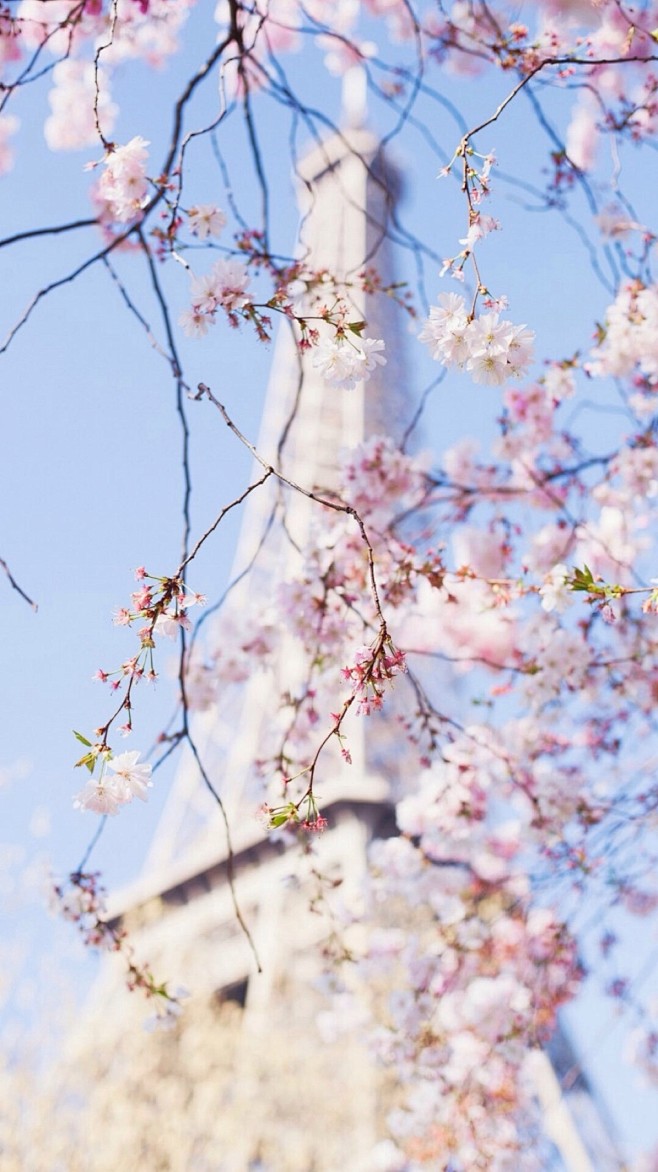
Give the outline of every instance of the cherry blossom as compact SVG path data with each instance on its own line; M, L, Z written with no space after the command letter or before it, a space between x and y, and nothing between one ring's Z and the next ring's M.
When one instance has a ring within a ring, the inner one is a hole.
M187 630L191 629L191 624L189 618L183 613L174 613L163 611L157 615L153 629L153 635L157 636L161 635L169 639L176 639L181 629Z
M313 359L313 364L320 372L327 383L338 388L351 390L355 388L359 382L367 382L374 370L386 364L386 359L381 352L385 347L384 341L366 337L355 339L340 336L320 343Z
M125 145L113 147L106 157L104 170L99 181L99 193L107 205L109 215L116 221L125 222L132 220L140 214L148 199L148 181L146 175L147 147L149 143L140 136L136 136Z
M539 591L542 598L542 607L546 612L557 611L562 613L572 605L574 598L569 585L569 572L566 566L562 564L558 564L552 567Z
M91 778L74 799L74 807L83 811L87 810L104 815L116 815L120 807L138 796L142 801L147 801L147 789L152 786L151 777L152 766L147 763L138 763L140 755L139 751L128 751L111 758L104 752L99 779ZM95 763L92 755L90 760L84 759L84 763L90 766ZM108 770L112 776L108 776Z
M225 214L214 204L200 204L188 210L188 222L191 232L201 239L205 239L209 236L216 237L220 236L227 222Z
M656 340L656 327L658 323L658 287L654 285L645 286L639 281L628 281L623 284L612 305L608 308L605 325L600 343L592 352L592 359L588 368L592 374L601 376L607 374L622 376L630 374L636 366L647 377L651 386L658 384L658 350Z
M72 150L94 145L98 142L97 116L105 134L110 135L118 110L108 95L106 79L101 70L96 77L92 62L67 59L57 63L53 70L53 87L48 95L52 113L44 124L44 132L47 143L51 150ZM97 113L94 108L95 89L98 76L99 96ZM114 203L114 198L106 184L101 186L104 195Z
M443 365L466 369L476 383L495 386L503 385L509 377L522 377L532 361L534 334L524 326L514 326L510 321L500 321L499 313L487 313L474 318L467 314L464 298L460 295L442 293L439 297L439 307L433 306L418 339L427 344L433 357Z
M46 143L51 151L92 150L91 211L16 229L2 247L46 235L53 247L101 230L91 250L43 281L2 345L38 321L40 302L90 268L108 278L174 384L183 455L183 553L163 577L140 568L114 615L117 660L95 670L103 712L76 765L89 773L73 807L105 817L149 794L154 767L115 744L139 725L144 684L160 678L163 640L172 639L173 715L161 723L162 760L187 745L221 806L192 713L234 736L233 712L252 685L261 689L253 744L245 745L248 803L236 816L297 844L312 861L339 785L359 785L361 739L367 724L369 771L392 775L398 834L372 844L363 889L340 905L331 979L339 995L322 1022L328 1033L358 1022L378 1062L392 1070L393 1097L371 1167L541 1169L545 1151L530 1082L533 1053L550 1039L560 1006L577 995L592 937L580 924L655 912L654 856L645 831L656 811L654 721L658 684L658 605L652 536L658 521L658 286L653 278L657 234L627 191L628 147L651 147L658 128L655 4L633 14L611 0L539 2L523 13L458 1L447 8L401 0L275 0L218 4L204 54L187 74L171 70L171 105L163 132L155 80L146 125L137 106L118 107L135 67L162 66L181 45L193 0L23 0L0 10L0 173L18 156L31 93L41 93ZM560 296L539 244L522 255L508 193L574 233L601 287L584 309L585 331L534 360L535 332L512 321L488 259L513 240L518 289ZM214 347L186 345L218 324L236 327L235 345L272 339L277 321L289 331L299 379L274 442L263 453L239 413L241 386L227 379L219 402L202 367ZM414 233L405 208L394 210L387 166L360 125L324 137L335 116L313 102L314 64L345 80L349 121L358 122L358 92L368 90L383 142L429 176L441 168L447 210ZM157 1026L175 1025L182 995L155 981L109 922L97 876L75 872L56 889L58 908L87 944L123 954L128 984L152 998ZM434 265L443 284L416 336L440 367L440 396L430 387L410 405L392 407L393 314L412 321ZM316 194L301 161L306 142L322 175L346 181L346 244L357 216L368 224L358 261L334 272L335 248L309 247ZM209 498L197 493L198 441L212 412L255 461L256 473L199 521ZM367 427L380 406L398 439L343 428L316 465L295 467L296 453L309 448L304 411L356 419L367 383ZM472 87L477 113L441 132L422 124L427 101L451 102L449 75L496 77L496 92ZM523 92L539 121L527 174L512 176L515 133L498 133ZM224 516L255 505L247 559L225 589ZM309 191L297 242L281 240L285 194L269 181L281 166ZM464 432L458 375L501 392L482 395L482 441ZM147 486L133 501L141 519L168 499L149 435L144 441ZM636 1065L655 1083L657 1043L652 1006L629 1045ZM204 584L218 612L208 624L193 621L204 596L188 588L186 574L204 546ZM414 259L409 289L387 276L384 247L402 244ZM640 1016L624 973L603 980L613 1004ZM365 164L377 214L359 207L350 185ZM290 122L273 149L261 118L267 103ZM441 396L451 445L425 415ZM190 291L171 303L186 270ZM274 157L282 144L292 146L292 162ZM112 142L115 124L134 137ZM605 963L614 934L605 923Z
M192 308L183 312L178 320L189 336L200 337L205 333L220 307L231 313L243 308L247 302L246 292L249 282L249 275L244 264L236 259L221 259L215 262L209 273L202 277L191 276L191 286Z
M96 781L90 779L82 790L74 798L74 808L84 811L88 810L103 815L116 815L127 799L121 789L115 783L113 779L108 780L101 777Z
M152 766L147 763L138 764L140 755L139 751L128 751L113 757L107 763L107 768L114 776L110 783L118 790L126 795L124 800L130 801L133 797L137 797L144 801L148 800L146 790L152 786L151 776Z

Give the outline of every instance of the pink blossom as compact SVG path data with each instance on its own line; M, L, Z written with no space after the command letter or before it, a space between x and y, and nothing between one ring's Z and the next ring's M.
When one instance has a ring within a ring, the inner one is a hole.
M546 612L556 611L561 614L570 607L575 599L568 581L569 575L566 565L558 564L553 566L539 590L542 601L542 607Z
M184 332L188 337L199 338L206 335L212 320L210 316L206 314L199 308L192 307L181 312L179 316L178 320Z
M148 181L146 176L147 148L149 143L140 136L136 136L123 146L114 146L106 156L104 170L99 181L99 194L106 203L109 214L114 221L126 222L136 218L148 201Z
M201 277L191 275L191 286L192 308L181 314L179 321L189 336L204 336L219 306L230 312L241 308L248 302L245 294L249 281L249 276L245 266L238 259L221 259L216 261L209 273Z
M97 83L99 95L97 105L98 120L105 136L110 135L118 110L109 97L106 76L100 68L96 78L93 63L69 58L57 63L53 70L53 86L48 96L52 114L45 120L44 131L47 144L51 150L75 150L98 143L98 133L95 108Z
M474 382L492 386L500 386L508 379L509 369L506 356L502 351L496 352L484 350L468 358L466 366L473 378Z
M130 801L134 797L139 797L143 802L147 800L147 789L152 786L151 776L152 766L147 763L138 764L140 751L127 751L119 755L112 757L107 763L107 768L115 775L111 782L123 796L122 801Z
M220 236L226 224L226 216L215 204L200 204L190 209L188 213L188 222L191 232L201 239L205 239L209 236L218 237Z
M440 306L430 309L430 315L419 335L419 340L428 344L433 358L446 366L455 366L466 369L477 383L488 385L501 385L511 377L519 377L524 374L532 360L534 334L524 326L516 326L508 321L499 321L499 313L487 313L473 319L467 314L464 297L456 294L441 294L439 298Z
M364 337L357 339L338 336L320 343L313 360L314 367L319 370L327 383L340 389L354 389L361 381L366 382L376 367L385 365L387 360L381 352L385 347L385 343L381 340Z
M192 629L190 621L183 612L173 613L168 611L164 611L159 614L155 622L153 629L154 636L161 636L171 639L175 639L178 635L181 628L188 630Z
M74 808L83 811L87 810L104 815L116 815L120 807L127 799L115 784L113 779L107 781L102 778L96 781L92 778L74 798Z
M0 13L0 65L19 60L21 56L22 44L22 28L20 24L11 20L9 15Z
M363 518L368 517L376 524L382 526L406 509L418 504L423 498L426 491L423 461L406 455L399 450L390 437L373 436L345 458L342 474L348 498Z

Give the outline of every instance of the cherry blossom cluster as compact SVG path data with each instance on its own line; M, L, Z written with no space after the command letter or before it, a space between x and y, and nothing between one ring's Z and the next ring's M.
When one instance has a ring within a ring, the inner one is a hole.
M553 910L533 903L522 860L522 836L517 824L492 825L493 790L476 784L456 789L432 773L422 778L420 792L398 804L398 820L402 836L373 844L365 913L375 926L366 949L344 991L343 1002L369 991L362 1011L372 1016L371 1044L380 1062L395 1069L400 1093L388 1121L400 1159L419 1167L439 1157L456 1168L539 1169L544 1166L540 1119L533 1101L530 1054L551 1034L559 1006L576 994L582 976L574 940ZM473 761L473 743L465 739L454 750L454 760ZM381 915L383 909L398 909L394 925ZM535 1134L531 1145L526 1139L534 1124Z
M272 783L267 807L301 824L318 820L298 813L310 795L319 741L338 743L343 761L350 763L350 733L343 730L343 722L351 708L365 715L381 710L388 689L405 671L404 655L391 641L387 630L382 634L373 595L368 546L352 517L346 514L318 539L309 541L297 574L279 585L273 600L258 590L248 609L241 600L218 621L211 643L203 657L196 647L187 669L186 695L190 708L207 710L216 703L226 708L228 686L245 682L257 672L269 677L268 686L286 698L261 731L257 767L262 779ZM397 606L415 593L417 577L437 579L441 572L440 556L427 552L421 559L392 533L399 512L419 506L429 491L424 461L402 454L388 438L376 436L346 455L339 498L357 511L372 539L376 539L377 581L383 601ZM345 680L350 686L346 695L341 695ZM279 802L282 786L287 802Z
M126 223L139 217L148 200L148 190L149 186L146 171L148 141L137 135L124 146L112 146L105 159L105 165L98 184L98 194L105 204L109 218L114 221Z
M647 387L654 389L658 384L658 344L656 340L658 325L658 287L654 284L646 286L640 281L626 281L621 287L614 302L607 310L605 324L601 330L598 344L592 353L588 369L592 375L627 377L637 370L646 380Z
M157 578L148 574L143 566L134 571L139 587L131 596L132 608L118 608L113 617L116 626L130 626L137 621L142 624L138 630L139 652L127 660L115 672L99 669L92 678L108 685L113 693L124 689L119 704L107 722L95 730L96 741L92 742L80 733L74 734L87 750L75 766L87 768L91 776L86 785L75 797L74 806L82 811L89 810L102 815L116 815L121 806L129 803L136 797L146 802L147 791L151 786L151 765L139 761L140 751L130 751L115 755L108 743L108 736L119 715L125 715L125 723L118 729L124 737L132 731L132 694L134 686L142 679L152 682L157 679L152 653L160 636L172 639L191 626L187 613L190 607L205 603L203 596L188 591L181 577Z
M583 170L594 165L596 142L603 128L640 138L650 134L655 123L655 84L638 76L638 66L652 55L656 14L651 3L641 22L610 2L597 6L579 5L576 12L554 3L537 4L535 25L519 23L512 9L504 9L499 23L492 22L470 4L454 4L449 14L438 14L432 4L418 4L416 13L402 0L368 0L361 8L346 0L329 5L323 0L304 5L295 0L271 0L233 6L222 0L214 15L226 47L220 69L220 86L233 94L268 86L270 57L297 50L310 39L323 54L328 71L339 74L377 55L377 44L370 39L374 19L383 21L387 43L423 36L429 56L456 72L473 74L490 64L525 75L558 58L575 57L583 74L610 105L603 114L585 89L567 137L569 166ZM178 50L180 36L194 0L52 0L22 0L15 10L3 12L0 33L0 63L10 69L4 84L9 91L18 86L19 68L32 53L49 53L57 58L51 102L53 109L47 132L50 147L60 150L88 146L98 134L108 137L117 112L109 92L110 73L127 61L141 59L157 67ZM565 65L553 69L556 85L568 80L572 71ZM94 79L89 71L98 45L102 46ZM80 106L96 110L92 123ZM74 69L59 69L70 61ZM634 79L627 85L624 74Z
M143 566L135 570L135 577L142 585L131 596L131 608L119 608L114 612L113 621L116 626L129 626L138 621L144 624L138 631L143 652L150 652L154 645L154 638L161 635L173 640L181 630L191 630L191 625L187 612L191 607L205 604L205 596L189 590L181 578L160 578L149 575ZM99 671L96 676L104 682L111 677L111 673ZM137 672L123 674L144 675L143 668ZM153 680L155 675L151 669L147 675Z
M465 300L461 295L444 293L439 296L439 306L431 308L429 317L419 335L419 339L428 345L432 357L443 365L466 370L476 383L501 387L510 377L519 378L525 374L533 358L534 335L525 325L515 326L512 322L500 319L499 313L491 312L474 317L467 312Z
M123 929L114 926L109 922L104 888L101 884L99 874L92 872L74 872L68 876L66 881L54 884L52 890L52 905L55 912L76 926L85 946L120 954L126 966L126 983L129 990L140 990L155 1008L155 1014L144 1023L146 1028L170 1028L181 1013L181 1002L189 994L182 988L169 991L166 983L157 983L149 969L137 961Z
M491 300L480 277L474 251L499 222L483 212L495 155L476 153L472 131L464 134L445 172L458 175L468 221L460 252L444 262L443 273L464 280L467 261L475 273L474 298L442 293L419 334L437 363L501 390L495 443L482 456L474 440L463 438L429 464L376 435L344 459L340 484L318 503L318 485L306 485L307 506L325 509L287 580L225 611L207 645L181 651L187 708L222 712L227 688L263 672L272 701L255 754L254 773L270 785L261 813L269 830L323 831L316 787L349 764L352 715L391 716L377 727L378 752L391 737L405 777L417 780L396 807L400 836L373 847L369 920L396 909L405 930L385 924L367 943L360 970L375 996L372 1038L382 1062L395 1066L401 1102L389 1121L402 1164L509 1170L537 1166L539 1152L523 1146L522 1120L533 1120L526 1055L549 1037L559 1005L574 995L581 978L572 931L538 894L562 883L562 908L606 907L612 899L631 914L647 914L656 902L646 878L653 862L640 830L658 807L652 742L658 674L658 591L651 534L658 522L658 450L655 421L658 380L658 290L649 269L656 238L624 201L598 217L617 288L587 363L573 353L551 362L526 386L535 335L504 318L505 299ZM216 321L247 322L267 341L274 313L292 322L305 367L339 391L386 378L386 340L367 336L355 313L364 292L405 300L367 268L348 279L274 254L266 222L250 228L227 181L227 208L240 229L204 275L187 265L191 248L215 249L229 218L214 201L187 204L189 158L224 119L243 109L253 147L255 90L265 89L298 113L277 57L311 42L337 75L357 65L396 117L413 95L410 70L387 67L373 41L378 25L450 70L468 75L489 66L534 97L533 79L578 94L562 143L554 134L546 206L566 208L571 191L599 192L582 174L596 169L602 136L641 142L658 127L655 0L632 13L619 4L538 3L523 25L512 5L478 6L458 0L449 10L400 0L263 0L217 5L219 41L180 97L163 172L149 168L148 142L138 133L121 145L109 139L119 113L110 87L114 69L133 59L160 65L175 49L193 0L23 0L0 11L0 173L12 165L16 94L43 75L51 87L44 131L51 150L103 147L105 154L91 198L109 250L132 239L150 261L174 259L190 271L190 299L177 322L188 337L202 338ZM117 720L130 732L134 685L155 678L154 644L190 629L189 608L201 602L180 577L152 578L142 568L129 606L116 611L115 624L137 628L138 650L114 671L95 675L120 695L113 715L84 744L80 765L91 774L74 807L106 816L149 792L152 770L137 751L115 754L107 740ZM77 875L56 890L63 914L77 924L84 942L128 955L129 983L162 1002L164 1019L173 1020L179 1001L130 959L122 939L107 923L97 876ZM617 379L624 424L606 448L587 446L573 402L585 377ZM209 131L192 131L187 100L208 78L216 93L217 119ZM651 1029L636 1039L636 1060L655 1079L656 1039ZM277 498L273 525L287 507Z
M515 550L510 526L492 519L486 526L462 524L453 537L452 570L449 555L400 541L393 533L401 510L407 526L414 510L441 509L443 496L451 514L462 493L473 508L472 490L477 487L480 510L497 501L498 485L504 485L506 507L514 478L478 464L463 446L445 455L450 482L433 481L422 465L396 451L390 441L375 437L346 462L341 496L358 506L374 538L378 580L388 609L396 612L396 642L406 654L434 654L457 662L463 674L485 667L503 679L491 692L516 693L522 710L533 709L527 737L517 719L502 738L506 747L493 772L499 792L522 804L524 814L545 842L558 840L565 820L576 820L583 835L610 807L589 799L585 780L568 754L569 736L561 740L541 731L556 697L565 692L604 704L607 664L634 647L638 624L617 626L624 647L596 646L581 627L561 626L583 589L574 566L585 555L598 570L617 563L611 555L634 558L636 546L620 546L622 510L605 504L597 518L569 526L552 521L525 534L529 544ZM277 760L276 737L283 736L285 747L284 779L306 767L335 685L330 678L337 666L352 683L367 683L372 643L346 670L338 657L359 642L368 589L367 560L362 542L341 523L320 547L314 543L300 577L279 587L276 615L286 614L286 630L299 641L313 667L307 680L297 680L264 760ZM509 407L523 435L525 460L532 459L533 446L557 453L552 429L564 383L566 398L572 390L572 372L551 368L549 384L510 393ZM250 648L260 647L265 635L263 669L276 661L273 612L253 618L251 638L241 638L242 653L231 667L224 636L218 639L216 666L209 662L203 669L203 707L212 702L226 665L235 679L247 679ZM559 488L541 491L541 463L536 464L534 478L521 466L515 482L519 500L558 517L565 497ZM420 709L408 735L418 743L421 759L436 743L442 714ZM592 581L592 597L609 605L611 590ZM641 694L649 666L638 671L633 693ZM463 770L450 784L458 794ZM380 702L365 689L369 707ZM531 614L525 614L531 599L537 600ZM529 566L534 578L524 581ZM543 403L539 417L533 405Z
M457 661L469 694L493 707L502 694L506 716L495 725L469 728L466 742L446 745L446 730L453 727L453 706L417 692L416 710L402 726L422 762L435 762L417 796L399 805L400 824L436 866L468 865L483 883L499 882L503 860L515 857L520 877L520 844L534 845L553 872L578 877L589 863L591 833L604 834L628 796L615 792L626 771L623 744L609 733L618 719L639 731L638 718L653 711L654 639L641 616L653 614L654 587L644 589L645 606L629 610L631 585L607 586L600 576L614 567L613 583L629 582L628 572L642 546L634 515L652 508L655 445L630 437L614 456L593 464L601 478L594 486L578 470L578 448L560 425L560 413L576 392L576 370L569 362L553 364L537 384L505 391L497 464L480 461L473 441L462 441L444 455L435 474L376 436L346 461L340 498L354 503L368 524L382 596L395 618L396 640L417 683L422 655ZM280 757L284 781L307 769L335 683L337 656L369 628L367 557L361 542L343 521L310 546L300 575L279 588L276 614L313 666L289 691L263 755L266 770ZM519 821L515 827L478 837L493 802L504 803ZM435 528L452 525L451 545L436 551L423 538L428 508L435 517ZM271 609L267 619L254 615L252 647L267 630L265 662L275 663ZM594 753L605 765L608 790L594 793L585 764ZM372 647L368 645L346 671L351 683L366 682ZM271 816L290 822L299 798L288 804L269 802ZM246 679L250 642L245 634L234 670ZM613 601L620 611L614 626L592 622ZM560 696L570 697L562 724L555 730L555 703ZM636 817L651 799L647 792L634 807ZM596 610L576 606L591 594ZM219 648L217 680L228 652ZM493 677L490 687L482 680L483 669ZM642 778L642 758L632 766ZM625 663L623 681L615 665Z
M210 272L203 277L191 276L191 308L180 315L179 321L185 333L192 337L201 337L206 334L210 325L214 320L219 308L224 309L233 323L237 323L236 311L243 310L248 302L246 292L249 282L249 275L245 266L240 260L222 258L215 262Z
M386 365L386 359L382 352L385 348L385 341L361 336L357 340L338 332L334 338L320 341L313 359L313 364L320 372L328 385L343 389L353 389L361 382L366 382L377 368Z
M470 258L473 263L476 245L494 230L500 229L501 225L495 218L480 211L479 206L482 200L490 194L490 178L491 170L496 161L493 153L480 157L481 165L477 165L476 153L473 147L462 142L451 161L440 173L441 177L449 176L458 162L462 163L462 187L466 196L468 213L468 225L466 236L459 239L462 249L457 255L445 258L439 276L449 273L453 278L461 282L465 279L465 267ZM474 269L478 285L478 292L484 294L478 269L474 263ZM502 298L495 304L498 309L506 308L506 299ZM493 303L489 297L487 304L494 308Z
M266 802L260 808L259 813L260 819L267 830L279 830L294 831L299 829L305 833L320 834L328 827L328 821L319 811L314 795L312 791L306 793L300 801L287 803L277 807L272 807Z
M360 515L376 528L388 527L408 510L418 508L428 492L427 469L428 457L411 456L401 451L390 437L374 435L345 457L342 469L342 477L345 494Z
M52 893L54 910L66 920L75 924L85 944L91 947L113 951L120 950L123 938L121 932L110 927L107 918L106 893L100 882L100 875L96 873L73 873L68 878L66 883L58 883L53 886Z
M263 250L262 237L257 233L244 233L236 239L237 247L254 271L264 270L274 283L274 293L263 302L258 302L250 287L250 273L246 263L237 257L219 258L205 276L190 275L191 306L179 315L179 323L188 337L203 338L217 318L219 310L223 310L230 325L236 327L241 319L252 322L260 341L270 341L273 311L295 321L300 331L300 347L302 351L313 350L313 365L329 386L349 390L368 380L377 369L386 365L385 341L362 335L366 322L354 320L345 283L334 281L325 271L313 272L296 263L282 266L272 261ZM221 234L226 222L225 214L213 205L203 205L188 212L188 225L193 234L203 239ZM396 287L385 287L377 283L371 270L361 274L357 283L385 295L396 296ZM322 336L316 322L333 327L331 336Z
M353 664L342 669L343 678L350 682L354 687L353 695L358 696L357 712L363 715L369 715L374 711L378 711L382 708L385 688L390 680L400 673L406 671L405 655L390 642L381 643L379 639L374 647L362 647L356 653Z
M537 384L505 391L497 465L480 462L472 440L445 452L440 473L431 473L379 437L347 460L340 496L355 503L370 524L377 570L389 610L395 610L396 639L415 678L419 670L418 652L459 660L460 671L471 676L469 693L493 705L504 695L505 717L454 736L452 706L417 692L417 711L403 726L420 759L432 764L416 792L398 805L398 821L406 838L386 844L375 882L386 884L385 906L405 898L414 909L425 884L442 933L442 949L410 944L405 933L383 960L375 943L371 970L404 992L380 1014L374 1036L382 1060L404 1070L410 1096L389 1122L396 1141L412 1160L453 1153L455 1167L472 1167L475 1150L494 1167L542 1166L522 1151L523 1130L533 1113L527 1039L538 1046L552 1029L558 1004L575 993L580 977L573 939L553 911L535 905L524 867L531 844L552 874L571 875L577 891L586 867L597 885L592 833L604 834L623 808L632 819L653 800L647 793L629 796L625 743L610 735L618 719L640 732L642 712L651 713L656 655L652 630L643 628L643 615L653 615L655 586L639 589L644 605L628 610L634 591L627 573L642 546L634 515L654 508L655 444L630 436L615 455L599 461L600 479L594 487L578 472L576 443L560 427L560 412L576 391L576 370L567 362L553 364ZM338 526L322 548L314 547L299 579L280 589L279 600L313 667L313 686L302 689L292 715L301 762L318 733L317 717L304 725L302 713L322 710L338 642L355 633L367 590L364 550ZM428 511L454 525L451 546L437 554L408 529ZM366 680L372 653L368 646L344 674L354 683ZM604 764L608 786L594 790L585 765L593 753ZM293 821L296 802L267 807L278 829ZM619 610L614 626L592 620L613 602ZM624 906L643 906L640 886L631 882ZM555 723L556 699L570 696L559 727ZM625 585L608 585L600 575L612 568ZM489 690L482 680L483 669L494 677ZM631 768L643 777L642 754ZM404 515L405 541L395 535ZM590 612L577 604L591 596ZM294 747L288 729L285 754Z
M108 140L118 113L110 88L112 72L127 61L141 59L156 68L179 49L178 34L185 23L195 0L111 0L48 0L21 0L14 10L3 12L0 18L0 65L3 69L3 83L9 93L20 84L5 67L14 65L18 79L27 61L27 72L42 65L46 53L56 59L54 66L48 63L46 70L53 82L49 97L51 113L43 125L47 144L53 151L78 150ZM94 60L98 46L102 46L98 59Z
M121 806L128 804L136 797L146 802L148 789L152 786L151 776L152 767L149 763L139 763L140 751L129 751L113 756L100 744L94 745L85 741L89 750L76 765L86 765L93 774L97 762L101 768L97 777L92 776L74 799L74 808L84 811L88 810L103 815L116 815ZM84 740L79 733L78 739Z

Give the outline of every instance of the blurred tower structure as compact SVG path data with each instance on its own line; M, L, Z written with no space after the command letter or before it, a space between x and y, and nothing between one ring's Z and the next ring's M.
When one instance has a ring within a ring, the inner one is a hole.
M370 1172L369 1154L383 1133L388 1097L387 1076L378 1074L354 1030L336 1042L318 1037L315 1023L324 1006L316 985L330 928L326 916L309 912L309 894L293 878L299 862L243 812L261 801L250 767L270 711L272 679L257 671L218 712L216 705L196 718L195 739L233 827L233 853L229 856L220 817L190 755L176 778L141 880L124 894L113 910L125 925L138 952L159 972L213 999L218 1008L232 1006L231 1074L216 1091L216 1110L226 1118L223 1147L210 1160L200 1155L189 1170L214 1172ZM337 484L337 453L376 433L396 434L408 417L401 401L404 344L393 305L382 297L357 300L354 314L368 321L368 334L387 339L388 366L349 394L328 394L320 374L299 354L288 331L282 331L276 348L258 445L259 452L301 486L331 490ZM381 273L391 272L387 257L400 181L374 136L361 126L358 95L351 97L347 129L315 147L300 164L301 242L318 270L324 267L348 280L371 261ZM364 873L369 841L395 833L393 803L400 790L405 750L376 717L353 722L349 735L353 761L346 789L341 768L323 789L322 808L331 826L319 842L310 880L317 882L317 907L328 884L340 881L349 899ZM297 493L289 495L284 529L276 513L277 485L248 498L232 578L231 614L239 615L254 595L272 593L273 584L295 574L300 550L312 537L316 506ZM576 1172L617 1172L623 1168L584 1079L566 1096L560 1086L560 1065L537 1055L537 1087L555 1157L551 1167ZM263 965L260 974L234 912L230 875ZM283 695L296 666L293 641L281 654L276 691ZM114 976L109 974L97 997L104 1003Z

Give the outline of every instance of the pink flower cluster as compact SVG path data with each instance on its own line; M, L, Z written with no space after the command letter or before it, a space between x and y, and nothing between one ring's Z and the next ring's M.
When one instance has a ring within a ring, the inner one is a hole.
M591 374L602 376L609 375L617 377L629 376L637 369L644 375L652 388L658 387L658 284L645 285L639 280L624 282L613 303L608 309L601 341L592 353L588 369Z
M69 58L58 62L53 69L53 86L49 94L51 113L44 123L44 134L50 150L75 150L98 144L99 139L97 121L106 137L110 134L118 112L116 105L110 100L105 75L100 69L95 73L93 62ZM96 88L98 84L98 99L96 102ZM123 218L114 215L114 220Z
M234 323L236 311L244 308L248 301L246 293L249 282L249 275L245 266L240 260L230 258L226 259L222 258L215 262L209 273L202 277L191 276L191 308L182 312L178 320L185 333L191 337L203 337L215 319L218 309L223 308Z
M121 0L109 5L100 0L21 0L15 15L0 13L0 63L17 61L37 50L46 50L57 59L52 71L53 85L49 97L52 113L45 121L44 130L47 144L53 151L77 149L99 142L99 129L107 141L118 111L110 96L109 79L113 70L127 60L140 58L155 67L178 49L177 33L185 21L195 0ZM113 214L112 219L121 222L134 218L135 210L126 206L124 215ZM98 44L102 46L102 60L95 71L94 58Z
M389 642L382 645L378 642L374 647L362 647L357 651L353 665L344 667L342 671L343 677L354 685L354 695L358 697L357 711L361 714L367 715L382 708L383 702L384 690L390 680L400 673L406 671L405 655Z
M385 348L384 341L367 337L355 338L338 335L332 339L320 341L313 359L313 366L318 369L327 383L337 388L350 390L355 388L360 382L366 382L378 366L384 366L387 361L382 352Z
M100 883L100 875L96 873L74 873L68 877L67 883L57 883L52 888L52 907L54 912L76 925L85 945L90 947L115 951L121 947L122 936L108 926L105 892Z
M109 217L115 222L129 222L140 216L148 201L149 182L146 175L147 149L149 143L140 136L136 136L123 146L113 146L106 156L104 169L98 184L98 194L105 203Z
M356 509L360 516L371 524L382 529L408 510L419 506L428 493L428 485L424 461L402 452L391 438L376 435L371 437L345 458L342 470L345 497Z
M191 630L191 624L187 612L192 607L206 604L205 596L188 590L180 579L151 579L151 585L145 580L150 577L141 566L135 573L136 578L144 583L131 596L132 609L121 607L114 612L113 621L115 626L131 626L137 619L146 623L138 632L143 649L152 650L154 637L160 635L173 640L183 630ZM99 672L97 676L102 682L106 681L110 673Z
M510 321L501 321L498 313L487 313L474 318L467 313L464 296L444 292L439 298L440 305L431 308L430 314L419 336L419 340L427 344L433 358L445 366L466 370L477 384L501 386L511 377L518 378L525 374L533 358L534 334L523 325L517 327Z
M226 214L214 204L198 204L188 210L188 224L190 231L200 239L206 239L210 236L219 238L226 224Z
M238 10L242 38L249 51L241 65L252 91L265 84L265 70L269 54L297 51L302 45L302 30L309 32L308 17L318 31L314 37L317 47L325 53L325 65L331 74L340 75L377 52L377 44L361 37L357 27L360 10L351 0L309 0L304 5L297 0L256 0L247 7ZM385 19L388 26L387 38L406 39L414 34L414 21L404 0L366 0L364 7L369 15ZM221 80L231 95L242 92L244 81L237 67L234 51L229 49ZM223 36L231 21L231 8L226 0L220 0L214 12Z
M134 573L140 585L130 598L134 609L120 608L114 614L114 625L129 627L139 619L145 624L138 630L139 650L115 671L98 670L93 678L103 683L108 683L113 691L124 690L120 703L108 721L95 730L97 741L94 745L77 731L74 735L88 750L75 765L86 767L92 776L82 791L76 796L74 804L77 809L115 815L120 807L138 797L145 801L151 784L151 765L138 763L140 752L127 752L115 757L108 743L109 732L121 714L125 712L125 723L117 730L125 737L132 731L132 690L140 680L156 681L157 675L154 666L153 653L158 635L174 638L191 625L186 612L190 607L205 603L204 596L189 592L181 578L152 578L141 565ZM96 766L100 766L99 777L94 777Z
M152 765L145 763L139 763L140 751L128 751L116 756L110 756L101 748L97 754L102 765L99 778L92 777L74 799L74 808L84 811L88 810L103 815L116 815L120 807L130 802L136 797L143 801L147 801L147 791L152 785L151 777Z
M479 854L470 855L467 809L462 812L464 830L451 845L455 798L447 786L437 803L447 802L444 828L439 810L430 815L432 841L437 834L445 841L438 854L427 850L419 804L406 832L421 837L421 842L404 837L373 844L368 914L377 924L379 908L404 908L405 931L385 926L374 930L359 969L373 1017L372 1044L379 1061L396 1069L396 1079L404 1090L398 1107L388 1117L389 1128L407 1159L429 1165L435 1157L463 1169L482 1166L505 1171L543 1168L539 1118L533 1106L528 1064L529 1046L538 1045L552 1032L558 1007L575 995L581 977L574 940L551 909L533 905L519 862L521 844L518 835L486 829L486 800L480 811ZM523 1150L534 1123L536 1135L528 1156ZM408 823L410 811L399 808L402 827Z
M52 890L52 909L66 920L75 924L85 945L90 947L120 953L126 967L126 984L129 990L140 990L155 1008L155 1015L144 1023L146 1028L171 1028L182 1011L181 1001L188 995L186 989L178 988L170 991L166 983L157 983L148 967L137 962L124 930L112 927L108 922L104 888L100 885L99 873L74 872L68 876L66 883L55 883Z

